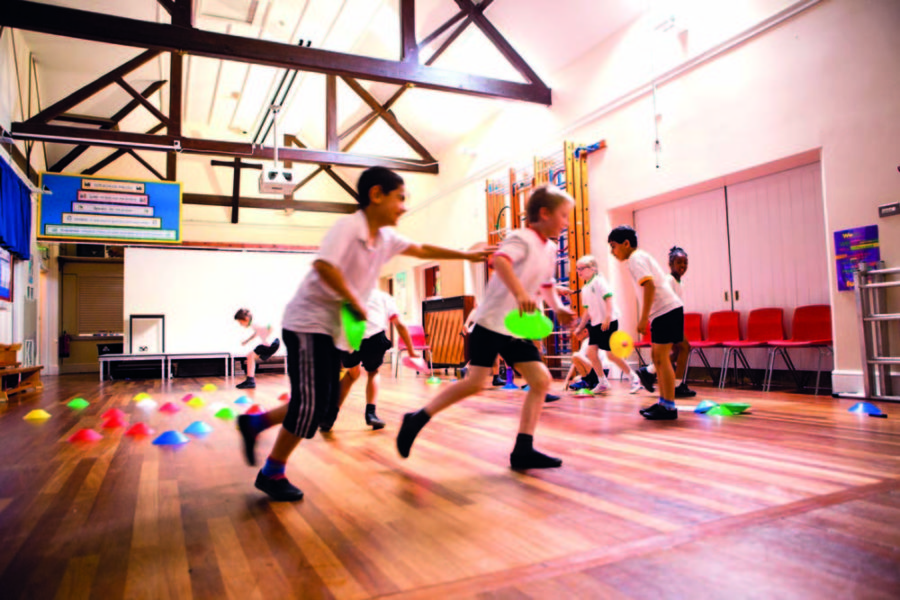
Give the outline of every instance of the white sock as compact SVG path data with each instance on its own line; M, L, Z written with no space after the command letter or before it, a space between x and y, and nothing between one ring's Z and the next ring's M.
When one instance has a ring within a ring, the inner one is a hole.
M656 370L655 365L651 363L651 364L648 365L646 369L649 373L654 374L656 374Z

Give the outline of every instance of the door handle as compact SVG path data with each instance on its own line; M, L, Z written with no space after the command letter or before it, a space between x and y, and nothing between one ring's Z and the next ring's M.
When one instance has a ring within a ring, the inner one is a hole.
M739 301L739 290L738 290L734 292L734 297L735 301Z
M727 302L728 300L728 293L726 290L724 293L724 301Z

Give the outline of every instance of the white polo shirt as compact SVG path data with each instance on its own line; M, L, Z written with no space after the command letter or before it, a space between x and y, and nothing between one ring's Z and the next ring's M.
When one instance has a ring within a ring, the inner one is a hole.
M678 281L677 281L673 275L669 274L667 277L668 282L673 291L683 303L684 299L682 284Z
M605 277L601 273L596 273L594 277L586 284L582 287L582 304L587 308L590 319L591 326L599 326L607 316L606 303L606 299L613 296L612 289ZM615 301L611 300L612 310L609 318L610 322L615 321L619 319L619 313Z
M393 297L380 289L376 288L372 292L367 303L367 322L364 336L364 340L387 329L390 321L398 317L398 311Z
M363 209L358 211L337 221L323 239L316 260L321 260L339 269L347 285L362 302L367 302L369 296L374 288L383 265L396 255L402 253L412 243L392 228L382 227L370 244L368 223ZM299 333L318 333L332 336L337 347L343 350L349 349L342 331L340 317L341 297L321 279L316 270L312 268L301 283L296 293L286 307L282 322L284 328Z
M268 339L270 335L270 326L267 321L254 318L248 327L255 333L255 337L259 338L260 343L266 345L268 344ZM261 323L267 323L265 324L259 324Z
M528 294L535 297L542 287L553 287L558 247L557 243L542 236L530 227L511 231L500 245L494 256L504 256L511 261L514 273ZM504 325L504 319L509 312L519 307L512 293L495 273L489 281L483 300L477 309L475 323L489 330L505 335L511 335Z
M667 279L667 274L663 272L656 260L647 252L639 248L630 255L626 262L631 276L634 282L639 302L642 302L643 294L642 284L648 280L652 279L655 286L655 292L652 302L649 315L650 320L683 306L683 302L672 289Z

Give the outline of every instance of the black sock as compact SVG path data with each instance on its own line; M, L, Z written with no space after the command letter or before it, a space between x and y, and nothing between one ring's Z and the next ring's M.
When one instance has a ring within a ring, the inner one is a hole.
M412 445L418 433L430 420L430 417L423 408L415 413L407 413L404 417L397 438L397 445L398 451L404 458L408 457Z
M596 387L599 383L599 379L595 370L592 369L588 375L582 377L582 381L583 381L591 387Z
M249 381L255 381L255 377L253 376L247 376L246 380L247 379Z
M515 446L513 452L516 453L525 453L529 452L533 450L533 435L520 433L517 436Z
M365 412L367 415L370 414L375 414L376 405L374 404L367 404L366 407Z

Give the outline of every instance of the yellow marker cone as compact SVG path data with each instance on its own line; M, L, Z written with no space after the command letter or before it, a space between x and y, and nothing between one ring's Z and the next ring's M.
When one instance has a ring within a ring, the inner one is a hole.
M202 387L202 391L207 392L214 392L217 390L217 386L213 384L209 383Z
M41 409L37 409L31 411L24 416L24 420L40 421L48 419L52 416L47 412Z

